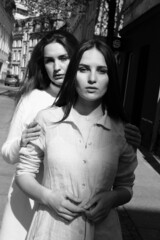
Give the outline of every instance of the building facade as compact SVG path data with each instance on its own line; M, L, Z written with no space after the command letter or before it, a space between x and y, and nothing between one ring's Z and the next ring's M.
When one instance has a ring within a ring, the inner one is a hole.
M160 0L127 0L125 5L124 26L121 32L122 39L123 51L120 56L121 82L124 99L124 105L130 121L135 124L140 128L142 135L142 146L143 146L152 151L157 151L160 146L160 107L159 101L160 95L159 91L160 85L160 67L159 63L160 49L160 32L159 28L160 16Z
M12 14L12 6L14 6L14 4L9 8L7 8L6 3L5 1L0 1L0 80L3 81L4 81L8 71L10 58L11 54L12 42L12 36L13 22L14 22Z

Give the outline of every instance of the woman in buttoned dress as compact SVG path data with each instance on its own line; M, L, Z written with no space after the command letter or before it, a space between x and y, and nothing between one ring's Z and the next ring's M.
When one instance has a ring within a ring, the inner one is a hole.
M37 116L35 120L41 127L42 131L38 139L30 142L27 146L20 149L20 160L17 166L16 177L17 183L26 194L37 202L37 208L31 225L26 240L78 240L82 239L89 240L121 240L122 236L118 216L116 210L117 207L130 201L135 177L134 172L137 165L137 159L136 154L132 146L127 143L124 134L124 124L125 118L120 98L116 65L113 53L105 43L98 40L91 39L82 44L71 60L61 89L54 106L40 112ZM44 164L44 174L42 184L38 183L36 178L41 162Z

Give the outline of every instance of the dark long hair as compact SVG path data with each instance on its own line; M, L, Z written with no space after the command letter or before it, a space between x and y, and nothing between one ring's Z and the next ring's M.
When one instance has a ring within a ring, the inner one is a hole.
M95 48L102 53L105 59L108 69L109 82L108 85L107 90L105 94L102 98L102 106L103 108L107 108L108 114L112 117L116 119L120 119L126 122L126 118L124 112L120 95L120 89L117 70L117 67L114 55L112 51L108 45L104 42L100 40L96 39L92 39L80 44L78 49L74 54L69 64L66 74L65 78L60 91L56 99L55 106L59 106L64 108L64 116L62 120L63 121L69 114L72 107L75 103L77 99L76 84L75 86L77 72L80 61L84 52L90 49Z
M28 64L22 87L21 87L17 98L17 102L19 100L21 96L26 94L30 92L34 89L37 89L44 90L49 86L50 82L50 80L47 73L46 72L44 64L44 50L45 46L53 42L56 42L61 44L66 50L69 56L69 58L71 58L78 45L79 44L77 39L70 33L66 31L60 30L54 30L56 31L51 31L44 36L38 43L34 48L29 61Z

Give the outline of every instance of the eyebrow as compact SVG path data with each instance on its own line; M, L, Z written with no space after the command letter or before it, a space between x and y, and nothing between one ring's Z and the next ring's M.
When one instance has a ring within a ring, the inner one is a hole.
M81 63L79 63L79 66L89 67L89 65Z
M100 68L104 68L108 69L108 67L104 65L99 65L96 67ZM90 65L85 64L81 63L80 62L79 66L90 67Z
M66 53L67 54L62 54L57 57L63 57L64 56L68 57L70 56ZM44 56L44 58L54 58L51 56Z

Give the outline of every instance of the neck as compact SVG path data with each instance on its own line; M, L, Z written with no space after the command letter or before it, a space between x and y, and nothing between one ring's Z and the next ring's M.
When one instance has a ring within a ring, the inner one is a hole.
M75 105L74 108L79 114L87 116L89 115L93 115L98 113L99 111L99 115L100 113L103 114L102 108L101 101L94 102L90 102L88 103L78 100Z
M57 96L60 90L60 86L56 85L55 85L52 83L50 83L50 84L46 91L51 95L54 97L58 97Z

